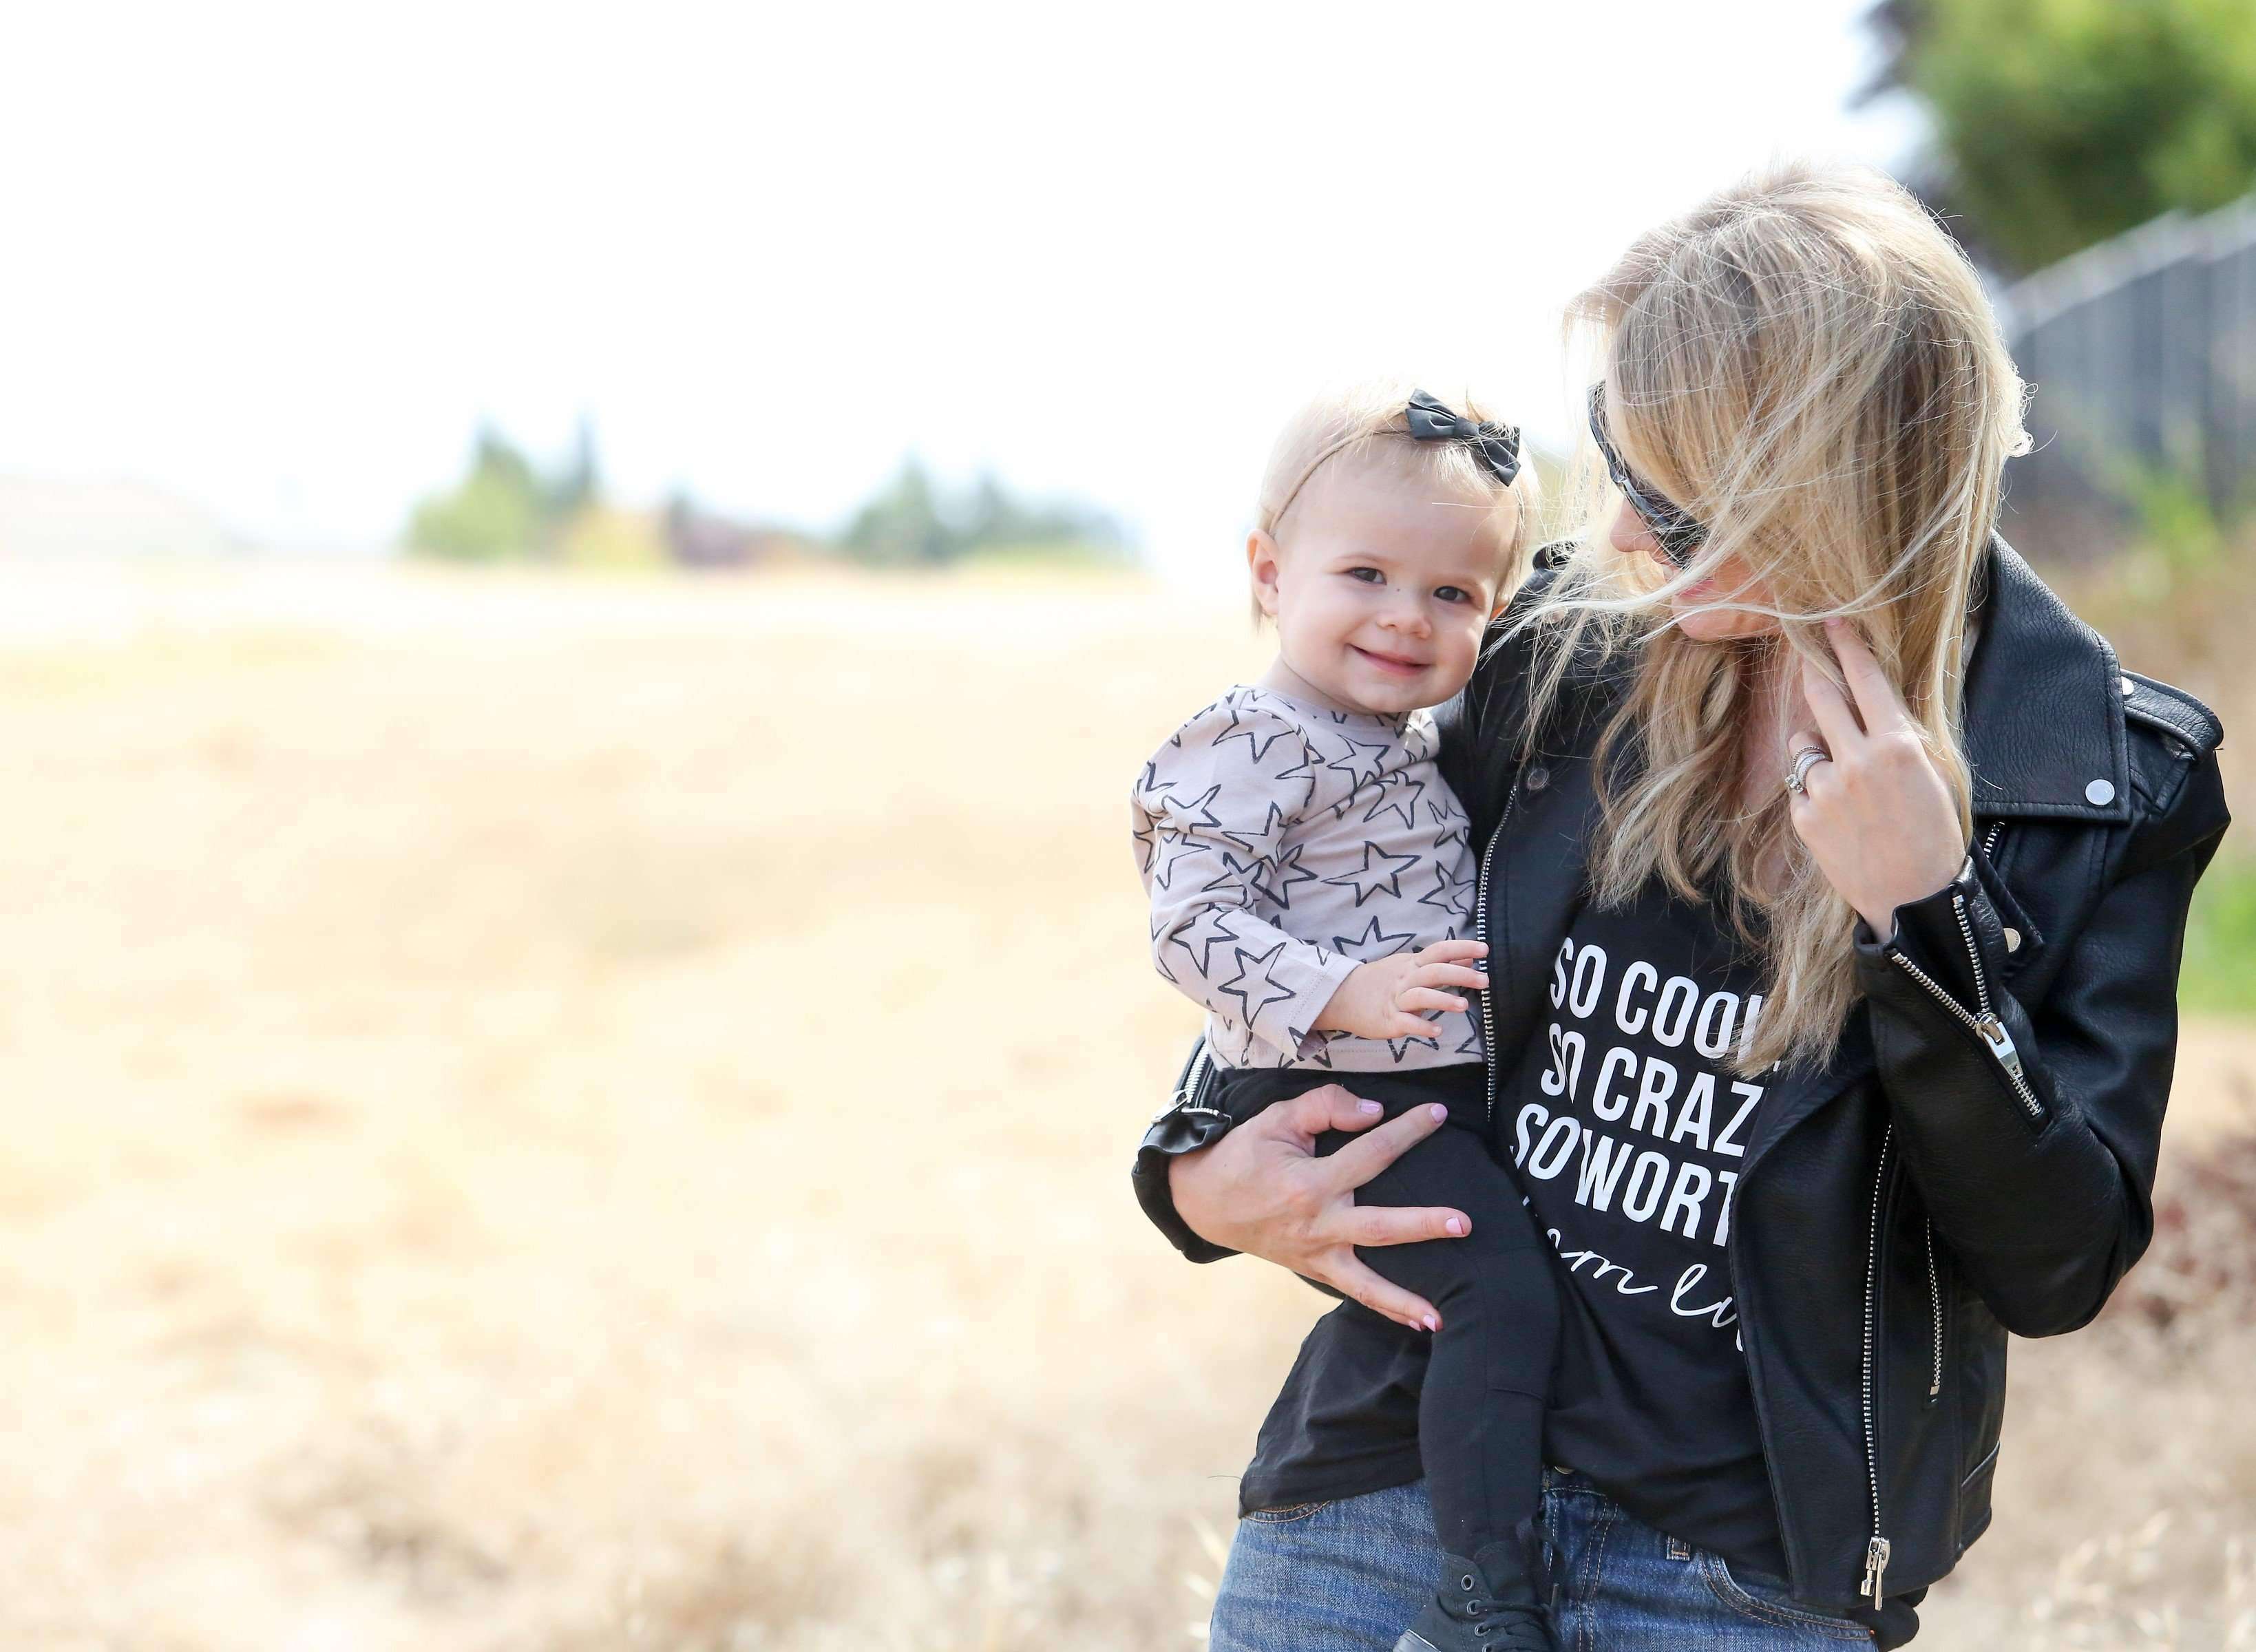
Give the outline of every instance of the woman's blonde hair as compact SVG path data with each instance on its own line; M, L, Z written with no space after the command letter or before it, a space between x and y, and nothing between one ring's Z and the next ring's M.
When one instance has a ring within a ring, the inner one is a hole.
M1288 420L1274 443L1263 473L1254 526L1282 544L1282 528L1320 472L1330 467L1389 461L1440 497L1483 503L1500 523L1507 499L1517 502L1507 530L1498 535L1498 601L1517 581L1534 547L1540 497L1535 467L1523 444L1518 473L1509 486L1500 483L1466 442L1418 439L1412 434L1406 416L1409 397L1418 387L1407 380L1380 377L1332 388L1309 398ZM1442 398L1462 418L1479 424L1505 422L1468 396ZM1251 605L1256 623L1264 616L1257 597Z
M1628 468L1709 527L1688 566L1674 573L1612 549L1606 524L1619 501L1589 454L1580 467L1594 509L1544 601L1529 736L1555 704L1568 661L1636 650L1627 692L1601 734L1597 768L1604 817L1591 858L1592 894L1606 906L1625 902L1653 873L1689 900L1718 885L1731 925L1759 959L1767 984L1757 1029L1738 1049L1741 1072L1829 1059L1855 999L1851 912L1794 832L1783 780L1752 812L1742 812L1739 763L1752 699L1808 657L1841 683L1821 629L1826 616L1854 616L1970 830L1970 775L1961 748L1961 690L1969 599L1999 510L2003 461L2028 446L2020 418L2026 396L1974 269L1914 197L1883 175L1860 169L1788 165L1755 174L1637 240L1614 268L1569 306L1569 327L1593 330L1602 348L1607 429ZM1768 594L1769 606L1722 591L1720 606L1772 615L1779 633L1720 644L1695 642L1668 622L1667 599L1738 556ZM1783 865L1778 886L1762 887L1759 867ZM1609 771L1615 756L1634 756L1619 777Z

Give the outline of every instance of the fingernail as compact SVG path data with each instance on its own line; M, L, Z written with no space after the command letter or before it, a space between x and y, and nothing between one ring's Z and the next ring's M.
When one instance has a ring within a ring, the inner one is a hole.
M1445 1105L1435 1104L1430 1107L1429 1111L1432 1117L1437 1121L1446 1121L1448 1114L1448 1110Z
M1427 1330L1430 1332L1439 1332L1439 1322L1437 1317L1430 1314L1425 1317L1422 1323Z
M1374 1100L1364 1100L1358 1101L1357 1109L1361 1114L1374 1114L1382 1111L1381 1104Z
M1489 979L1485 974L1478 974L1477 977L1477 984L1484 988L1489 984Z
M1462 1236L1465 1231L1462 1218L1452 1216L1445 1220L1445 1230L1453 1236Z

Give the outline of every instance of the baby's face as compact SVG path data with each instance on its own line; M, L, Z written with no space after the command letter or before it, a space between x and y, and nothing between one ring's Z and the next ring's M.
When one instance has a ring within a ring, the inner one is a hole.
M1277 625L1281 660L1302 682L1344 709L1394 714L1446 701L1470 678L1504 571L1502 548L1513 531L1517 503L1440 496L1415 467L1381 461L1326 467L1295 502L1281 527L1281 544L1258 534L1249 553L1257 598Z

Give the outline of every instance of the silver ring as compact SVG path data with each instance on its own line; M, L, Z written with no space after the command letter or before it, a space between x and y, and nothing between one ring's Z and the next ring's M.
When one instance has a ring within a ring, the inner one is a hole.
M1795 795L1806 795L1806 777L1809 769L1818 763L1830 761L1829 754L1822 749L1813 747L1804 749L1796 754L1792 769L1786 778L1787 790Z

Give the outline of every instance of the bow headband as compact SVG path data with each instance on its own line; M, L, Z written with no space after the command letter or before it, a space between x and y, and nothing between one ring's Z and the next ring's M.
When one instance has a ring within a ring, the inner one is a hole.
M1502 485L1510 486L1519 470L1519 431L1516 426L1488 421L1473 423L1422 390L1412 392L1404 412L1409 433L1416 440L1460 442L1470 446L1484 466Z

